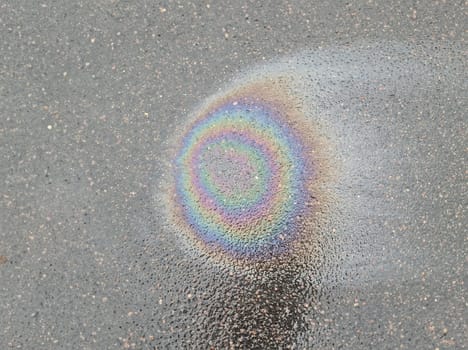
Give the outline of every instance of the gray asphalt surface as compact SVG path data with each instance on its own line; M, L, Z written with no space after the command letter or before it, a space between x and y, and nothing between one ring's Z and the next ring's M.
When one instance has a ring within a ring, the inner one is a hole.
M288 349L464 349L468 341L466 287L466 95L466 3L462 1L279 1L265 2L197 1L0 1L0 349ZM291 92L301 100L309 118L327 125L341 165L336 188L338 209L331 220L334 246L329 252L330 270L313 267L300 271L284 267L279 271L238 270L220 267L182 245L163 209L164 180L168 175L168 146L197 106L211 96L247 77L268 76L274 72L295 75Z

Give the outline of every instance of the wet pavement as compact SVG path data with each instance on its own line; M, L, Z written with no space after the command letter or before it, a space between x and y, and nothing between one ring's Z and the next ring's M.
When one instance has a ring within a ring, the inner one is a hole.
M326 1L314 4L309 1L275 2L234 2L14 1L0 1L0 162L0 349L462 349L468 341L466 314L466 77L466 3L457 2ZM257 227L264 233L258 240Z

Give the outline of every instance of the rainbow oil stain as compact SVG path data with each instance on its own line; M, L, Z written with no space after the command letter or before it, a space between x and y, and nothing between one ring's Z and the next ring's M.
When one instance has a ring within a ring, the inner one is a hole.
M264 262L286 258L298 253L301 247L307 251L313 245L328 198L324 184L330 176L327 163L326 143L300 109L298 101L288 93L283 80L264 79L259 81L247 83L211 100L202 107L183 131L175 146L168 207L174 226L192 245L197 247L204 253L219 260L234 262Z

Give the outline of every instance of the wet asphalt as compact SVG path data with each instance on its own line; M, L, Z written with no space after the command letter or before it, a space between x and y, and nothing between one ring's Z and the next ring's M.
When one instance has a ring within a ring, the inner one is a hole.
M0 349L449 349L463 349L468 342L466 288L466 91L466 3L462 1L270 1L266 2L244 1L14 1L0 0ZM334 147L332 167L337 166L336 201L324 233L330 233L327 249L318 250L326 264L310 266L283 265L270 268L220 266L195 249L187 248L178 237L178 227L167 218L167 181L171 182L171 145L201 102L244 82L245 77L271 76L278 73L294 76L290 92L300 100L302 109Z

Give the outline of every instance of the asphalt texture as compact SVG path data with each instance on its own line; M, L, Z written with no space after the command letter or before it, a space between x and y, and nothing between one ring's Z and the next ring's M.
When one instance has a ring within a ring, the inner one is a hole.
M215 1L0 1L0 349L464 349L468 343L466 287L467 241L466 132L467 90L466 61L466 2L462 1ZM277 79L278 75L291 77L289 91L301 104L300 109L332 147L330 167L335 171L334 200L326 214L328 224L320 229L328 243L314 252L322 263L281 265L236 267L213 260L197 248L186 245L177 223L168 218L173 143L201 104L251 80Z

